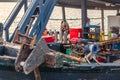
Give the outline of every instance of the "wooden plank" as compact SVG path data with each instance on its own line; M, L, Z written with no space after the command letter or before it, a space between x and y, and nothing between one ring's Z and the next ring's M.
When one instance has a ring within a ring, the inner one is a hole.
M107 40L103 42L97 42L97 44L102 46L105 45L116 43L120 43L120 37L116 38L113 38L109 40Z

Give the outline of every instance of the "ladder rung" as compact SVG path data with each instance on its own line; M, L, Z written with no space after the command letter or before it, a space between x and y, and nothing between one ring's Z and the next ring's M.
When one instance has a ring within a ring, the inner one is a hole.
M31 39L32 41L33 38L25 35L23 34L18 34L19 37L24 37L28 39Z
M14 43L19 44L24 44L22 42L18 41L14 41ZM25 45L30 46L30 44L28 43L24 43Z
M32 18L38 17L38 15L32 15Z
M40 5L38 5L37 8L40 8Z

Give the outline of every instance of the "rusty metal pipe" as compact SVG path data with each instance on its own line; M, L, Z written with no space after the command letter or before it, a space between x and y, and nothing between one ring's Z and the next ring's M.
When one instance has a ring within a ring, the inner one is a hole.
M40 71L39 73L39 68L37 68L34 70L35 80L41 80Z

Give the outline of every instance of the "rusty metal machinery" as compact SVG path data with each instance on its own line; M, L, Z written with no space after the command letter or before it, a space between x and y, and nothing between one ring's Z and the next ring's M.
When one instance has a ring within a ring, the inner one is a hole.
M35 76L36 80L40 80L40 74L37 68L39 65L43 63L45 59L42 60L41 55L43 58L43 54L47 53L48 50L42 50L46 48L40 46L42 42L41 40L40 43L36 44L37 41L38 43L41 38L43 32L45 28L50 16L55 5L57 0L33 0L30 2L26 0L19 0L15 8L10 15L6 21L4 27L6 35L6 41L10 42L13 41L13 43L20 44L21 46L20 51L18 53L17 60L16 58L15 65L15 69L18 71L23 71L27 74L28 74L32 71L34 71ZM23 5L25 5L26 10L23 16L18 24L12 34L12 36L9 35L9 29L14 20L20 11ZM32 61L35 62L35 63L32 67L28 66L31 65ZM29 5L26 4L29 2ZM33 58L28 58L31 57ZM31 61L29 61L30 59Z
M29 46L24 46L26 47L22 49L19 54L16 60L15 66L18 72L19 71L23 71L27 74L31 73L33 71L42 64L45 63L43 64L49 67L55 68L58 67L62 67L63 63L63 57L69 59L74 60L72 61L82 62L82 59L75 57L66 55L62 53L54 51L54 50L49 49L47 45L44 40L45 39L41 39L38 43L39 44L36 44L35 48L31 50Z

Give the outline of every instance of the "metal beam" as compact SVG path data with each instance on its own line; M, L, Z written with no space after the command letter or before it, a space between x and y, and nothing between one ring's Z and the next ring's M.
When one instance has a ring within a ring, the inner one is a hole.
M87 8L86 3L87 5L87 0L81 0L81 6L82 18L82 25L83 33L84 33L84 27L86 27L87 17ZM84 34L81 36L84 38L85 37Z
M98 0L87 0L89 1L100 4L105 4L109 2L106 2Z
M28 0L23 0L25 1L24 4L24 12L26 12L28 3Z
M52 12L57 1L58 0L49 0L50 2L49 1L50 5L48 6L47 4L47 10L44 15L47 15L43 17L45 18L43 18L44 20L43 19L44 23L41 28L41 32L40 30L38 37L37 35L37 41L40 40L40 39L45 28L49 19Z
M36 8L39 3L39 0L34 0L30 3L29 7L26 12L23 16L21 20L18 25L19 29L22 34L25 34L25 30L30 19L34 12Z
M11 25L20 11L23 5L24 1L22 0L20 1L17 2L17 3L10 14L6 20L4 24L4 28L6 35L5 33L6 41L9 41L9 29Z
M117 14L120 13L119 9L117 9Z
M105 10L101 9L101 17L102 29L104 32L104 11Z

